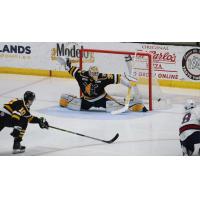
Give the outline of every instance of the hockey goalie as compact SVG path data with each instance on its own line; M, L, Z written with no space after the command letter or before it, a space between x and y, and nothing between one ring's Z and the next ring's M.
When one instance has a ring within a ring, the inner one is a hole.
M131 111L140 112L146 112L148 111L141 101L134 97L130 97L131 92L136 89L137 85L137 79L133 76L127 74L121 75L123 74L108 74L100 73L97 66L90 66L88 71L78 69L78 67L72 66L70 58L65 59L59 56L57 60L61 65L63 65L70 75L74 77L78 83L82 94L81 98L78 98L72 95L66 94L61 95L60 102L60 107L66 107L69 109L74 110L87 111L93 109L102 109L108 112L114 112L117 110L123 109L127 105L127 110ZM106 93L105 87L111 84L122 84L128 88L128 93L126 98L115 98ZM131 56L126 56L125 61L129 67L133 61Z

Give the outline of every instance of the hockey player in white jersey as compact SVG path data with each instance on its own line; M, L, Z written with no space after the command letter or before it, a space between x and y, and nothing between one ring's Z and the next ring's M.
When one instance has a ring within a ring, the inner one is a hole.
M179 130L180 141L183 153L183 155L185 155L192 156L195 150L195 144L199 144L200 142L200 107L197 107L195 102L192 100L188 100L185 106L185 114L182 120L182 123ZM200 152L198 149L199 153L200 153Z

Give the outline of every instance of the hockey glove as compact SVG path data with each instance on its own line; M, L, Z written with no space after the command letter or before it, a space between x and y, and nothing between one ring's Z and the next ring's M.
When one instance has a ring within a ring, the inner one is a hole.
M40 119L39 117L39 125L41 129L45 129L43 128L48 129L49 127L49 125L45 118L41 117Z

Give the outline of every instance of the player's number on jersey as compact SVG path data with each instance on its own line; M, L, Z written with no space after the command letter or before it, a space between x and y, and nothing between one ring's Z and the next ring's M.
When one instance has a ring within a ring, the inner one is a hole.
M23 108L22 108L18 111L20 112L22 116L26 114L26 110Z
M182 124L187 123L189 120L190 122L191 114L192 113L187 113L183 118Z

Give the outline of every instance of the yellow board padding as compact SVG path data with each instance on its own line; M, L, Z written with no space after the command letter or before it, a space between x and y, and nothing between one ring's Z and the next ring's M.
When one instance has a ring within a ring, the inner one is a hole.
M0 73L16 74L29 75L47 76L49 76L49 71L47 70L31 69L25 68L16 68L4 67L0 67Z
M197 89L200 89L200 81L193 82L189 81L184 81L168 80L158 80L160 86L174 87L181 88Z
M68 72L62 71L48 70L34 69L22 68L4 67L0 67L0 73L16 74L27 75L46 76L64 78L73 78ZM200 81L193 82L191 81L187 81L169 80L158 80L160 86L170 87L187 88L196 89L200 89ZM142 79L138 81L142 84L147 84L147 81L144 79Z
M67 78L73 78L74 79L68 72L60 71L51 71L51 76L54 77Z
M171 87L183 88L196 89L200 89L200 81L188 81L172 80L164 80L158 79L158 82L160 86ZM145 85L149 84L147 78L142 78L138 79L138 84ZM154 80L152 80L154 85L156 85L156 81Z
M0 67L0 73L17 74L24 75L28 75L45 76L67 78L72 78L70 74L68 72L62 71L46 70L36 69L20 68L4 67Z

